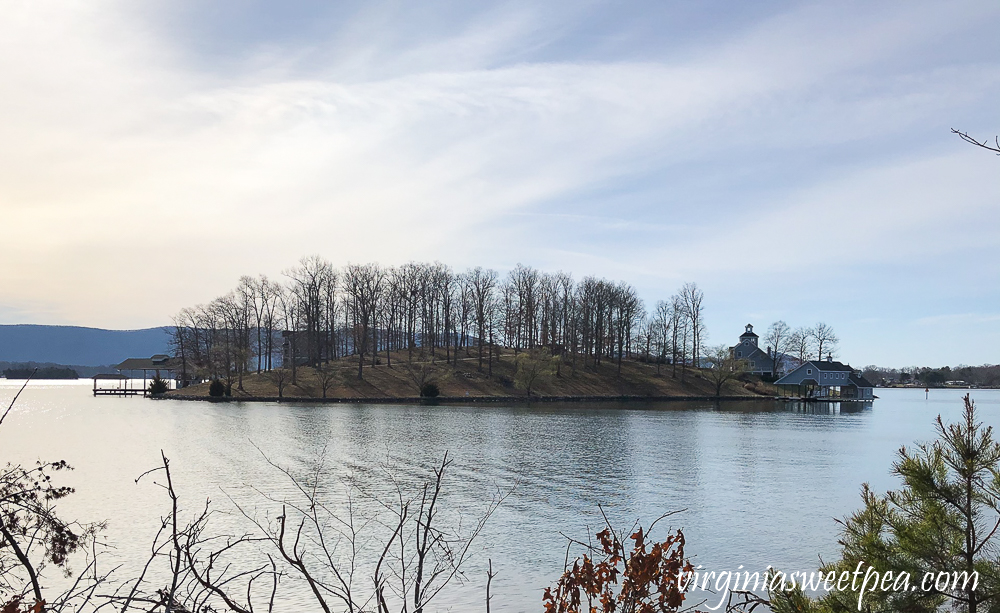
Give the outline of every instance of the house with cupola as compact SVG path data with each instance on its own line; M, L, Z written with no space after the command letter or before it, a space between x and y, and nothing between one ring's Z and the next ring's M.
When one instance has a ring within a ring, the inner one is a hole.
M771 375L775 374L776 355L772 355L772 349L768 346L766 350L759 348L759 336L753 332L753 326L748 323L743 334L739 338L739 343L730 349L735 359L743 361L746 366L746 371L757 375Z

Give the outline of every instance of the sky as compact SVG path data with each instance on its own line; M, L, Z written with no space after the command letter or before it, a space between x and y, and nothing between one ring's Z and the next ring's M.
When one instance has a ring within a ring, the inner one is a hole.
M860 367L1000 363L1000 157L960 141L951 127L991 140L1000 130L1000 6L995 0L942 2L723 2L715 1L389 2L118 0L5 2L0 38L0 323L65 324L124 329L166 325L177 310L221 296L244 274L278 277L305 255L319 254L335 263L441 261L460 271L476 264L505 272L518 264L631 282L650 306L690 281L704 289L709 344L734 344L747 322L760 331L779 318L793 327L825 322L839 333L841 359Z

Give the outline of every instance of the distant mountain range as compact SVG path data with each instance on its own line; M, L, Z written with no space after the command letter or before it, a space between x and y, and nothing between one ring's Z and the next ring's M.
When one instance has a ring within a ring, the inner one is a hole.
M149 357L156 354L168 353L171 327L134 330L110 330L72 326L28 325L0 325L0 362L22 363L31 362L67 365L96 366L117 364L129 357Z

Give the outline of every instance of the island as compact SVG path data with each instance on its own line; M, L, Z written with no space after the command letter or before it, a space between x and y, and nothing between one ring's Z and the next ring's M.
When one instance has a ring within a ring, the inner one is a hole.
M37 368L28 366L18 366L5 369L3 372L4 377L8 379L22 379L69 380L74 380L79 378L79 374L71 368L67 367L41 367Z
M182 399L209 399L214 383L216 396L242 400L291 400L345 402L374 401L385 402L412 401L433 399L439 402L559 401L629 399L774 398L776 388L751 375L730 377L719 386L714 369L635 359L592 361L584 367L582 358L574 365L551 357L547 351L518 351L497 348L491 360L484 357L482 365L475 353L453 355L401 351L385 352L364 364L359 378L358 356L350 356L314 365L296 364L294 368L280 368L197 383L167 392L166 397Z

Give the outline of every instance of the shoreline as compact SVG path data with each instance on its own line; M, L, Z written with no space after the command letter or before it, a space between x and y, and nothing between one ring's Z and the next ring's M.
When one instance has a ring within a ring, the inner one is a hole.
M176 400L223 403L238 402L331 404L421 404L429 405L440 404L486 404L509 403L528 404L533 402L544 403L564 402L568 403L587 402L664 402L687 401L778 401L777 397L764 395L680 396L637 396L633 395L611 396L512 396L449 396L427 397L334 397L326 398L285 396L281 398L264 396L242 396L216 397L167 394L150 398L157 400Z

